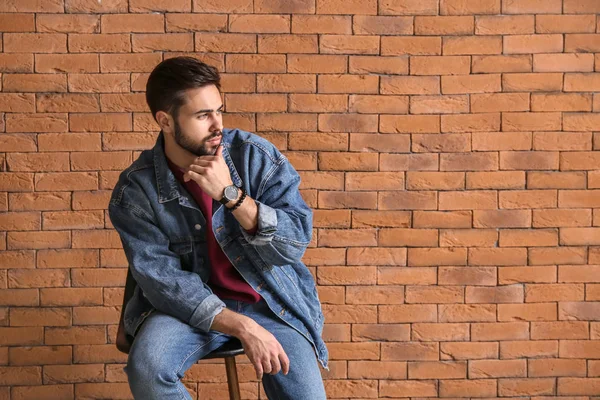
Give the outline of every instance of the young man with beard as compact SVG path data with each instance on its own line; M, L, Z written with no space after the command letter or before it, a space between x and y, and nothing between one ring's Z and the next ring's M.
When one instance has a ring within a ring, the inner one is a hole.
M220 76L216 69L190 57L176 57L161 62L150 75L146 89L147 103L161 130L154 148L143 152L137 160L120 175L109 204L110 219L120 236L137 287L124 312L125 331L134 338L125 369L135 399L190 399L189 394L180 380L195 362L233 337L240 340L270 399L326 399L318 362L327 368L327 350L322 339L323 316L313 277L301 260L312 234L312 211L302 199L298 189L300 178L287 159L268 141L254 134L237 129L224 129L222 121L223 105L220 90Z

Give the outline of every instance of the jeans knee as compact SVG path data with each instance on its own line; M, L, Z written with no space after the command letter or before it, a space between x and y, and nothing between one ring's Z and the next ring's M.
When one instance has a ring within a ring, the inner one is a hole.
M137 382L142 385L171 384L177 383L180 378L176 372L177 366L173 365L164 354L160 354L152 349L144 349L138 348L129 355L126 368L126 372L130 382L134 383Z

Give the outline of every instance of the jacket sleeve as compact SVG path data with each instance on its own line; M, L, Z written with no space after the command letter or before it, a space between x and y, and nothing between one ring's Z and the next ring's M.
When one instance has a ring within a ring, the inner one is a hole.
M299 193L300 177L284 155L266 176L260 186L256 201L258 208L258 228L254 236L242 229L242 233L248 243L252 244L266 264L275 265L286 265L295 263L300 261L311 240L312 234L312 223L313 213Z
M183 270L179 256L169 249L169 239L160 228L153 223L151 218L135 206L122 205L111 202L109 206L109 215L112 223L120 236L132 275L153 307L160 311L173 316L204 332L209 331L215 316L226 306L202 280L198 274Z

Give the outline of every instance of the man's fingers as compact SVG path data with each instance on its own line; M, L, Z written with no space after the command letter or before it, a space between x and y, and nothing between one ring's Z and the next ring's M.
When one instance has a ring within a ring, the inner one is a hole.
M263 370L262 366L260 362L258 362L254 364L255 369L256 373L257 379L262 380Z
M221 143L217 148L217 150L215 154L215 156L220 157L222 156L223 146Z
M279 359L277 355L275 355L271 360L271 364L272 368L270 374L273 375L278 374L281 369L281 367Z
M283 374L286 375L287 375L289 371L290 363L288 358L285 352L283 352L279 354L279 359Z

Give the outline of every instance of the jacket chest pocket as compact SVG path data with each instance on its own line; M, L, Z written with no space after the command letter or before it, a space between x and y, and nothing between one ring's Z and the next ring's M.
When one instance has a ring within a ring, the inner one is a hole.
M187 239L174 242L171 242L169 248L180 258L182 269L187 271L200 273L204 264L204 256L206 248L206 242L200 238L187 238Z

